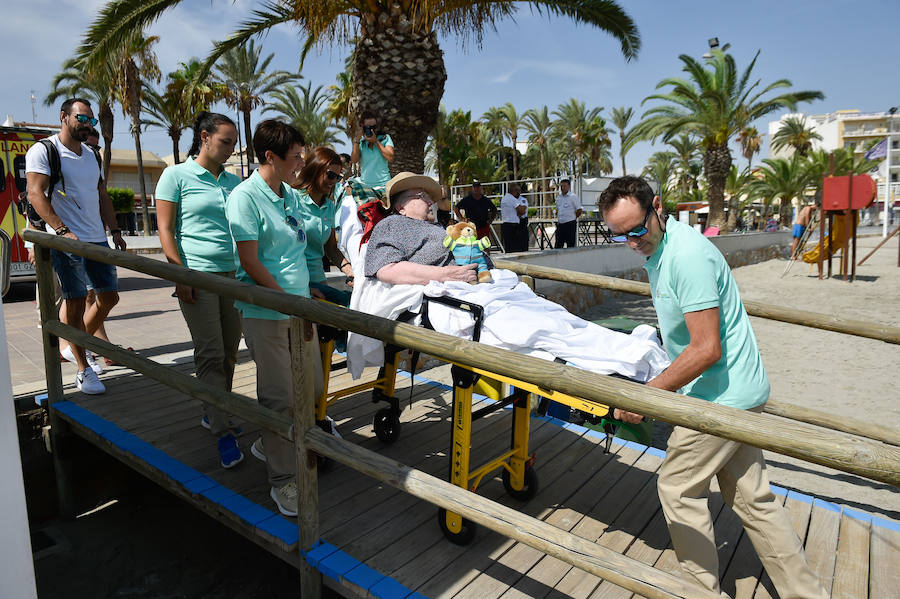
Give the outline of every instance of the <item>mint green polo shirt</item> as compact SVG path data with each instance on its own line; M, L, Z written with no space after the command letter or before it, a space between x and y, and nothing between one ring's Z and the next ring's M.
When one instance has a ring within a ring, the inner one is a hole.
M296 190L299 197L299 208L302 219L302 225L307 236L306 256L310 282L323 283L326 279L323 262L325 244L331 236L335 223L336 204L333 197L326 197L320 207L305 190Z
M286 184L281 185L282 198L276 195L256 170L249 178L240 184L231 192L226 205L226 213L234 242L253 241L258 242L258 259L286 292L309 298L309 280L305 256L306 236L301 225L298 194ZM284 320L290 316L235 299L235 306L245 318L254 318L272 320ZM238 280L250 283L256 282L240 267L237 273ZM291 227L286 221L287 216L293 217L299 223L297 228Z
M175 238L182 264L188 268L208 272L227 272L236 270L238 259L225 212L226 201L230 193L241 181L240 177L224 170L216 177L189 156L185 162L167 167L161 175L155 189L156 199L176 204Z
M666 223L666 232L657 250L645 263L665 349L673 362L691 342L683 314L715 307L719 308L722 357L696 379L683 387L680 392L686 395L741 409L753 408L766 402L770 392L769 382L747 314L743 306L738 288L725 259L716 247L698 231L670 216Z
M389 164L386 158L382 154L377 145L370 147L368 142L361 138L359 143L360 151L360 165L361 171L360 178L364 184L370 187L383 187L390 179ZM378 136L383 146L393 147L394 145L390 135L385 134L382 136Z

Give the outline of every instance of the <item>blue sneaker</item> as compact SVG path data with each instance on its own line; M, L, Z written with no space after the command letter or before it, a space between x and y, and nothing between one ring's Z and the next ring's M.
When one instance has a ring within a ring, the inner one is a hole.
M232 434L226 434L217 441L218 450L220 454L221 461L221 465L226 469L232 468L238 464L245 458L238 446L236 440Z

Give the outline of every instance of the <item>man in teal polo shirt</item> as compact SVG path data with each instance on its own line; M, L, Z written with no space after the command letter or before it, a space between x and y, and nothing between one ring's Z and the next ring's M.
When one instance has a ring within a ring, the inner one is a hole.
M378 120L373 113L367 111L362 113L360 121L361 125L353 142L351 164L360 163L361 174L359 178L364 185L379 190L383 190L387 182L391 177L388 164L394 160L394 144L389 134L377 132Z
M647 385L740 409L760 411L769 396L769 382L738 288L721 253L701 233L671 217L664 219L660 201L642 178L627 176L612 181L597 204L614 238L648 259L645 264L664 344L673 364ZM658 492L671 537L685 578L725 597L718 580L718 555L708 503L711 477L717 476L723 497L739 516L759 556L782 598L827 598L822 585L806 561L802 543L793 530L790 520L770 488L761 449L681 427L675 427L668 442L667 455L659 474ZM616 409L615 416L628 422L639 422L642 416Z

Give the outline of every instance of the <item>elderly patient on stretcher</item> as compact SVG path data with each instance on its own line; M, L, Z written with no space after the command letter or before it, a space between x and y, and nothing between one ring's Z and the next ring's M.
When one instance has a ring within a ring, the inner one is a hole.
M538 296L511 271L491 268L492 282L475 284L475 264L458 266L444 243L446 231L433 223L433 200L440 197L440 186L429 177L403 172L388 182L382 202L392 213L376 224L366 245L362 246L353 272L363 272L366 277L355 284L350 308L392 319L409 312L419 314L424 297L448 296L482 306L485 310L479 342L548 360L560 359L571 365L602 374L616 374L642 382L652 379L668 366L670 360L657 341L655 329L646 325L638 326L630 336L610 330L572 315L561 306ZM475 325L469 313L436 304L429 307L429 320L436 331L470 339ZM348 365L351 373L356 379L366 366L383 364L382 342L351 333L348 339Z

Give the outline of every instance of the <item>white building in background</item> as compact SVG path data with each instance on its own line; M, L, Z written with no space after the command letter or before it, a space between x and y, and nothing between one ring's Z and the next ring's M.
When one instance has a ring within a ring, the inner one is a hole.
M781 128L783 121L789 117L806 117L807 122L823 139L813 141L813 148L829 151L839 148L852 148L857 156L861 157L872 143L887 137L889 131L892 136L891 145L890 176L892 195L895 206L900 198L900 113L892 115L888 112L863 112L854 109L816 115L785 114L778 121L770 122L768 127L769 139ZM873 175L878 185L878 206L885 200L886 160L878 174ZM769 158L788 157L793 153L789 147L775 152L769 147Z

